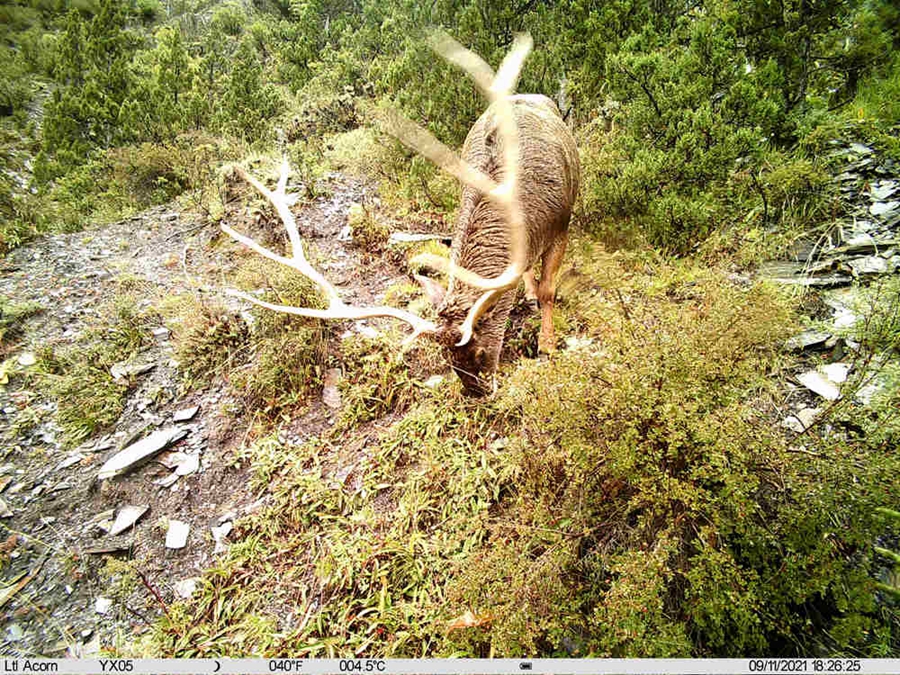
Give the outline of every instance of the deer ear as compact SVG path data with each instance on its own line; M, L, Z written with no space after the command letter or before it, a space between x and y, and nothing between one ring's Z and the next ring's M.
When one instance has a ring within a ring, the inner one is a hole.
M445 289L437 282L430 278L421 275L415 274L414 277L417 282L421 285L432 304L437 307L442 303L445 293Z

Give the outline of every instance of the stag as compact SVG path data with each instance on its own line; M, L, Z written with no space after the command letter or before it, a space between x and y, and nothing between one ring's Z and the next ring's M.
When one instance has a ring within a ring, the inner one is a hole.
M252 303L276 311L324 319L361 319L386 316L408 323L413 329L409 340L426 335L446 347L453 370L459 375L467 393L482 395L490 391L502 347L505 327L519 282L524 281L527 299L538 302L541 310L540 350L548 353L555 348L552 319L556 275L566 248L567 231L579 184L579 162L575 142L552 100L540 95L512 95L522 65L532 46L529 36L518 36L496 75L484 61L445 35L432 37L432 48L472 76L490 104L468 133L460 157L419 126L391 112L385 121L391 134L459 179L463 186L450 259L432 255L419 256L416 261L449 275L446 290L431 278L415 275L437 308L437 323L407 311L387 306L357 307L344 304L334 287L307 261L286 190L289 168L285 160L274 192L239 167L235 171L270 201L287 229L292 256L281 256L223 224L222 229L233 238L266 257L293 268L314 282L328 299L326 310L272 304L238 291L228 291ZM540 283L535 279L534 266L541 261Z

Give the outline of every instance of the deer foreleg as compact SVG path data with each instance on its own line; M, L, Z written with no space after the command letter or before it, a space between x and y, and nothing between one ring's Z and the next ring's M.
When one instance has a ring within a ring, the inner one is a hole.
M528 269L523 275L523 279L525 286L525 297L528 301L535 302L537 301L538 288L537 283L533 269Z

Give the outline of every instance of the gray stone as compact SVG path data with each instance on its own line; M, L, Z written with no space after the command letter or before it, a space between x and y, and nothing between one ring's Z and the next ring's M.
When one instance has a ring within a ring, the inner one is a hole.
M110 372L114 380L120 382L128 380L130 377L143 374L150 371L155 367L156 363L137 363L128 361L124 361L115 364L110 368Z
M787 417L783 422L783 426L788 428L797 433L801 433L810 427L821 412L820 408L804 408Z
M848 274L837 272L819 276L809 274L806 264L788 261L775 261L764 264L760 269L760 273L763 278L781 284L828 288L851 284L854 278ZM817 272L823 271L817 268Z
M76 453L63 460L57 465L56 470L61 470L67 468L76 464L80 462L85 459L85 455L81 453Z
M819 370L829 381L836 384L840 384L846 381L852 365L845 363L832 363L820 367Z
M95 612L102 615L106 615L112 607L112 600L108 598L100 596L96 598L95 605Z
M149 505L141 506L125 506L119 511L114 522L111 527L109 533L114 536L120 534L133 526L149 509Z
M165 543L166 547L172 549L180 549L185 547L190 530L190 525L181 521L175 520L169 520L169 526L167 532Z
M108 460L101 468L97 476L101 480L113 477L131 469L147 461L165 449L183 438L187 435L187 431L178 427L170 427L153 433L121 451Z
M175 473L173 473L165 477L154 481L153 480L154 485L157 485L164 488L167 488L173 485L179 480L180 476Z
M200 409L199 405L183 409L176 411L173 415L173 421L177 422L188 421L194 418Z
M198 471L200 466L199 455L195 454L190 455L186 455L184 461L177 466L174 473L179 476L186 476L194 473Z
M883 274L888 272L888 265L887 261L879 256L866 256L868 257L853 259L848 261L849 266L851 267L855 275L866 275Z
M788 339L785 343L785 349L793 351L800 351L810 349L815 349L823 347L828 339L831 337L831 333L813 330L807 330Z
M878 200L885 200L894 194L898 189L898 182L891 180L880 180L870 186L870 193L873 199Z
M872 204L869 208L869 213L875 216L880 216L891 212L897 209L900 205L900 201L891 201L887 202L879 201Z
M192 596L196 589L198 580L195 576L178 582L173 583L173 588L177 596L183 599L188 599Z
M211 528L211 532L215 543L214 554L218 554L227 550L227 537L233 529L233 522L227 521L220 526Z
M808 389L828 400L837 400L840 396L840 392L837 386L820 373L814 370L797 375L798 381Z
M850 143L849 149L853 152L860 155L869 155L874 152L872 148L866 145L856 142Z

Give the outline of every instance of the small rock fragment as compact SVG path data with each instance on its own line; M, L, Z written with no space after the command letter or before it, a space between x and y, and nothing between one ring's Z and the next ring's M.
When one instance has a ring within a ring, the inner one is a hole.
M115 513L115 509L109 509L93 517L88 523L88 529L95 527L107 533L111 530Z
M164 488L168 488L178 481L180 477L177 473L173 473L163 478L153 481L153 484L160 486Z
M0 499L0 518L8 518L13 516L13 513L3 499Z
M444 380L444 376L440 375L431 375L423 384L426 388L433 389L437 388Z
M883 274L887 272L889 266L887 261L883 258L879 256L867 256L867 257L850 260L848 263L852 269L855 275Z
M854 142L849 145L850 150L857 154L864 155L869 155L874 152L872 148L868 146L858 142Z
M156 363L132 363L128 360L114 364L110 369L110 373L117 382L127 381L130 377L143 374L155 368Z
M76 453L71 455L62 461L57 465L56 470L61 470L67 468L76 464L85 459L85 455L81 453Z
M879 201L873 203L869 208L869 213L875 216L880 216L888 213L896 209L900 205L900 201L893 201L885 202Z
M175 475L180 476L186 476L194 473L198 471L200 464L199 455L195 454L191 455L186 455L185 460L178 465L175 470Z
M882 180L870 185L870 191L871 195L874 199L883 200L893 195L898 190L898 182L891 180Z
M228 535L233 529L233 523L229 521L217 527L212 527L211 530L215 543L214 553L216 554L221 553L227 550L227 546L226 539Z
M828 400L837 400L840 396L840 392L838 388L824 376L816 371L808 371L797 376L798 381L810 390Z
M8 625L6 631L7 639L12 642L17 642L23 639L25 635L24 630L18 624L15 623Z
M181 521L175 520L170 520L165 542L166 547L172 549L180 549L185 547L190 530L190 525Z
M188 421L194 418L200 409L199 405L187 408L176 411L173 415L173 421L177 422Z
M29 352L22 352L17 359L18 365L25 367L29 367L35 364L37 360L34 354Z
M797 433L801 433L810 427L821 412L820 408L804 408L789 416L784 420L783 425Z
M173 583L173 588L178 596L184 599L188 599L192 596L196 589L198 579L195 577L184 579L184 580Z
M109 533L114 536L120 534L133 526L149 509L149 505L135 506L128 505L120 509L113 524L110 529Z
M95 605L95 609L96 613L103 615L108 613L112 606L112 600L108 598L100 596L96 598Z
M792 351L800 351L810 349L817 349L823 347L827 341L832 336L828 332L812 330L807 330L790 338L785 343L785 349Z
M851 365L846 363L834 363L819 367L819 369L829 381L836 384L840 384L846 381Z

